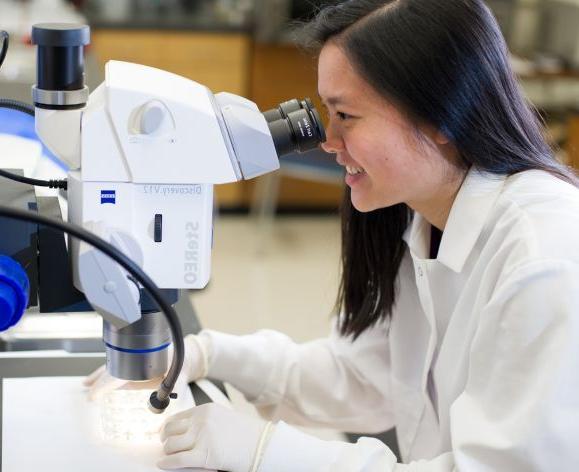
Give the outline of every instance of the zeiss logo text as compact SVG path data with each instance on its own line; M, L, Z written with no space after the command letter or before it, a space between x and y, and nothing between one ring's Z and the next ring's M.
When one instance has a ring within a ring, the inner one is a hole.
M116 204L116 191L114 190L101 190L101 204L105 204L108 203L112 204Z

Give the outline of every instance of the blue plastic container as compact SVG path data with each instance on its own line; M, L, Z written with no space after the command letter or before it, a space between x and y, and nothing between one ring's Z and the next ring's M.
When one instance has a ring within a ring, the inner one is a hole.
M28 305L30 289L29 281L26 273L20 264L8 256L0 255L0 331L6 330L18 323Z

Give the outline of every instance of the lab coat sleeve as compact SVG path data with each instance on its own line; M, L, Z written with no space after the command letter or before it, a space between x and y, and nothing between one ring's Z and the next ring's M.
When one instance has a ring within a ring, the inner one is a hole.
M228 382L241 391L247 399L256 405L263 416L273 420L281 419L298 425L327 427L348 431L379 432L389 429L393 424L389 391L389 355L386 325L380 324L362 335L354 342L339 335L335 327L329 337L298 345L280 332L262 331L246 336L234 336L212 331L203 331L211 338L212 351L209 370L210 377Z
M458 471L479 472L498 471L521 472L552 470L575 470L579 461L579 395L579 264L562 261L540 261L516 269L498 288L482 312L471 350L469 376L466 387L451 407L452 450L432 459L399 464L386 446L375 439L363 438L355 444L322 441L311 437L283 423L277 424L263 458L259 472L319 471L346 472L447 472Z

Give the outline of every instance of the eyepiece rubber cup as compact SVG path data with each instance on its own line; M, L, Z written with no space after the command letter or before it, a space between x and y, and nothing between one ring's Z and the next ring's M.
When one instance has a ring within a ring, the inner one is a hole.
M309 97L304 100L300 101L294 98L279 105L279 107L263 112L267 122L279 157L296 152L303 153L316 148L320 143L325 142L326 136L324 128L319 114Z

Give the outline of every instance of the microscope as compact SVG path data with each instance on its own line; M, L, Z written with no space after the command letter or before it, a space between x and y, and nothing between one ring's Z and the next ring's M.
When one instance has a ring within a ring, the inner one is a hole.
M68 222L77 227L81 227L115 248L150 277L169 305L176 303L179 289L203 289L209 281L213 231L213 186L257 177L279 169L279 156L311 150L326 140L319 114L310 100L291 100L263 114L251 100L225 92L214 94L205 86L183 77L147 66L117 61L107 62L104 82L91 93L84 83L84 48L90 41L89 26L62 24L37 24L32 29L32 41L37 47L37 82L33 89L36 131L41 140L69 169L67 181ZM159 377L167 372L169 347L175 334L156 300L130 272L102 251L76 237L69 237L68 244L74 283L104 320L103 339L105 344L107 371L117 378L140 381ZM153 404L153 411L161 412L169 402ZM170 395L170 384L163 395L163 400Z

